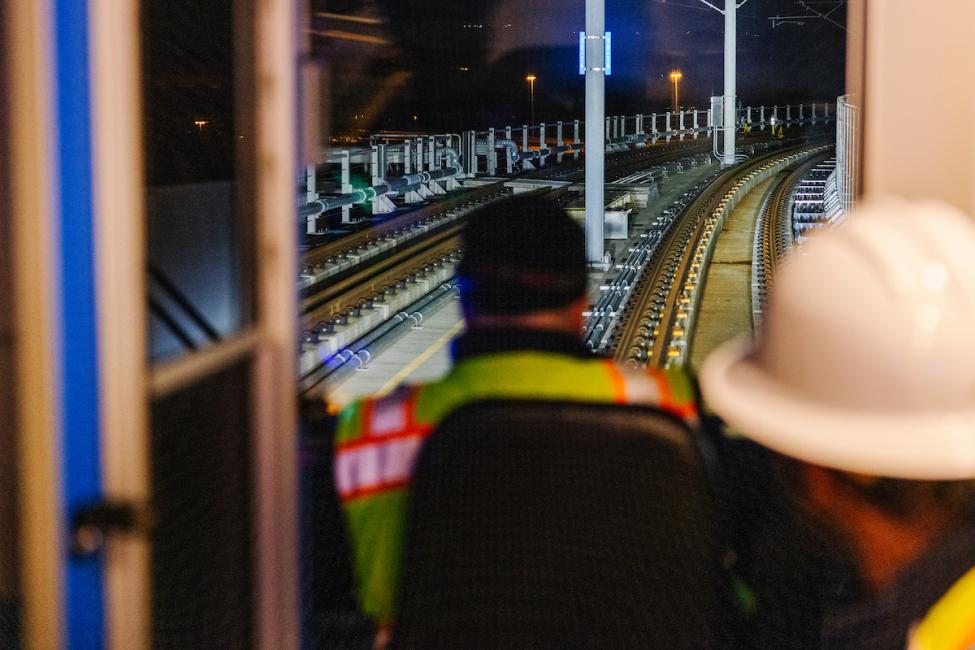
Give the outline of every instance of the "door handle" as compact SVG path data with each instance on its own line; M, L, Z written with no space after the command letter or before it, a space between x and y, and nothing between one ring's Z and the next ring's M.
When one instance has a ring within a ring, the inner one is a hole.
M141 508L132 502L103 500L91 503L78 509L72 518L70 531L71 539L71 552L76 558L89 557L101 551L108 536L112 534L128 534L151 530L151 518L147 508Z

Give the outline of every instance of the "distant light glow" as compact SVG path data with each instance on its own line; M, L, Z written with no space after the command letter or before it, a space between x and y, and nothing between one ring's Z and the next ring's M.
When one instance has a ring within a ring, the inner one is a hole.
M947 270L944 264L940 262L931 262L924 267L922 273L925 286L932 291L941 292L947 286L949 275Z
M200 130L201 130L210 123L208 122L210 121L206 120L199 119L194 121L195 126Z
M942 314L940 309L936 304L930 303L925 303L917 310L917 323L920 330L924 332L932 332L937 328L941 321Z

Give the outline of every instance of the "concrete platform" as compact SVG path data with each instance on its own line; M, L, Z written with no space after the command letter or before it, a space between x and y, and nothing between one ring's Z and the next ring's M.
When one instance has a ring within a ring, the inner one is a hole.
M425 320L422 329L414 329L402 336L373 360L366 369L354 371L344 376L340 382L325 387L329 402L341 406L361 397L388 393L402 383L416 383L434 380L446 374L450 366L450 342L464 330L458 300L453 300Z
M708 272L691 349L690 366L696 372L709 353L722 343L738 336L752 333L751 292L751 274L755 226L765 193L774 179L773 177L755 187L735 209L727 219L715 245L715 250Z

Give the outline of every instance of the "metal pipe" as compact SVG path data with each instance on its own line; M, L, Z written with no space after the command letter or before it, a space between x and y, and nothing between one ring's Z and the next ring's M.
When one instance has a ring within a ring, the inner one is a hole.
M423 321L423 318L439 308L444 300L452 297L457 292L458 284L457 278L452 278L384 322L348 347L337 353L323 364L324 372L317 381L328 378L348 365L353 359L365 357L369 359L375 358L391 342L389 336L408 325Z
M415 174L409 174L395 179L389 180L374 186L358 189L342 195L330 197L322 197L320 201L326 211L369 201L384 195L405 190L420 184L440 179L454 177L460 175L463 171L458 161L457 165L430 172L422 172Z

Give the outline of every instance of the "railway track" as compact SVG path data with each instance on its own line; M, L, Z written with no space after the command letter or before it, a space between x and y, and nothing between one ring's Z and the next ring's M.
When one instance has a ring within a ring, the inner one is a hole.
M828 149L828 144L818 144L792 146L756 157L723 173L706 189L691 202L681 218L675 221L651 256L642 276L637 280L615 334L610 340L612 354L618 360L634 366L664 366L683 363L688 353L688 342L692 337L695 316L715 236L719 231L726 209L732 208L740 191L775 173L783 167L795 164Z
M500 182L472 190L389 220L373 228L307 252L305 257L306 267L318 265L318 272L328 271L324 278L306 285L302 292L302 383L317 383L335 363L335 359L351 351L361 339L388 327L391 321L423 317L413 309L430 295L452 287L455 266L459 259L460 235L466 217L488 204L507 198L512 193ZM606 181L610 182L653 164L666 164L710 149L710 140L677 142L620 153L610 158ZM581 180L585 170L583 161L574 161L559 167L533 172L521 178L552 178L572 182ZM536 191L555 201L564 201L571 195L568 186L558 189L543 188Z
M793 245L792 218L793 199L795 186L817 165L831 156L829 152L815 156L810 160L790 167L778 173L776 178L765 199L756 224L756 233L753 251L753 316L764 312L768 294L773 284L775 271Z
M302 270L299 282L303 298L314 296L326 284L333 284L354 273L357 268L370 264L415 239L422 239L463 220L473 211L490 203L510 197L511 192L501 181L456 195L392 218L366 229L355 232L333 242L306 250L302 256ZM608 178L610 182L652 162L664 163L708 150L710 141L705 139L662 144L615 154L609 157ZM584 162L571 160L557 167L544 168L517 177L524 179L538 179L576 182L584 177Z
M386 287L400 283L425 265L459 248L459 237L464 222L470 214L488 204L511 196L511 192L500 181L390 220L370 229L310 251L306 255L304 276L311 276L313 272L307 267L317 265L322 279L302 289L302 326L306 331L358 308ZM675 143L619 155L607 172L610 179L621 177L650 162L663 163L682 158L708 148L708 141L691 143ZM584 171L580 164L573 164L570 169L558 169L551 171L571 181L579 180ZM536 190L557 201L568 197L567 188L548 190ZM532 172L528 178L541 178L537 172Z

